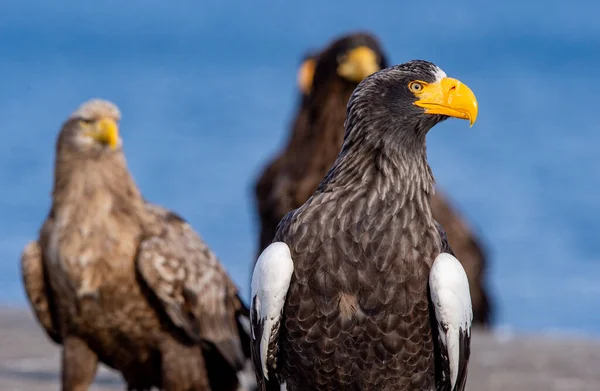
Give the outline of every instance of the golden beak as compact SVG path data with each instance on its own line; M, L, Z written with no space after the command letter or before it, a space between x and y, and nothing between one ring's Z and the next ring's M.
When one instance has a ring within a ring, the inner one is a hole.
M109 118L103 118L96 122L94 131L89 135L94 139L99 142L108 145L112 149L116 149L120 142L119 136L118 125L113 119Z
M315 59L306 59L302 64L298 72L297 80L298 86L302 93L302 94L306 95L310 93L312 86L312 82L313 80L316 63Z
M422 90L418 93L418 100L413 104L425 108L425 113L432 114L439 114L469 120L471 126L475 123L478 113L478 104L475 96L471 89L457 79L447 77L437 82L425 85Z
M337 73L348 80L358 83L368 76L380 70L377 54L371 49L365 46L360 46L350 51L338 65Z

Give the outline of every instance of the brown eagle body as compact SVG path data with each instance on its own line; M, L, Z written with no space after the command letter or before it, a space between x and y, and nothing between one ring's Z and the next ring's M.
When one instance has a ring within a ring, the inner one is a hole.
M302 206L313 193L334 162L342 146L347 102L358 82L345 79L336 73L340 52L344 53L367 42L381 59L379 66L383 68L387 66L383 52L376 40L368 34L353 34L337 40L323 50L318 58L314 76L315 80L308 98L304 100L294 123L310 129L302 131L309 136L302 138L290 137L290 142L282 152L262 173L256 185L256 198L261 230L258 251L258 255L272 242L278 224L287 213ZM431 195L433 217L446 229L448 240L467 272L473 301L474 321L487 326L491 316L490 301L484 282L484 275L487 263L487 257L478 239L463 219L453 208L443 195L435 193ZM298 125L292 128L292 134L296 134Z
M241 339L245 337L237 319L247 311L237 294L237 289L215 256L187 223L169 211L145 202L127 168L116 127L120 116L116 107L104 100L85 103L65 124L58 139L52 209L40 232L39 241L28 243L22 255L22 266L25 289L38 319L50 337L63 346L63 390L86 390L94 378L98 360L120 371L131 390L148 390L153 386L169 390L236 390L238 386L236 373L244 363L245 357Z

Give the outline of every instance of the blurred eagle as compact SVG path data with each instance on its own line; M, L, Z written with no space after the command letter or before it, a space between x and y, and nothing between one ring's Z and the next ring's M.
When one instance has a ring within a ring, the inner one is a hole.
M290 138L283 151L266 166L256 183L255 195L260 223L259 254L272 242L278 224L287 213L300 207L310 197L333 163L342 145L347 103L353 90L363 78L387 66L387 61L380 44L375 37L366 33L353 33L335 40L319 54L313 55L300 66L298 81L302 97L300 106L293 124ZM437 193L432 196L432 209L434 218L446 229L449 242L466 271L469 281L473 303L474 323L488 326L491 316L491 306L484 279L487 260L485 249L467 223L450 204L443 194ZM316 62L315 70L309 61ZM314 82L307 80L310 76L314 77Z
M292 184L288 182L286 176L281 176L279 172L284 172L295 161L301 158L299 154L300 150L296 149L297 145L305 144L310 141L307 106L316 64L316 53L307 53L304 57L298 72L297 81L300 93L298 110L291 127L291 133L284 149L265 167L262 175L256 184L255 191L262 223L259 242L259 253L270 244L275 234L277 225L284 214L297 207L290 198L283 197L275 199L270 199L274 195L273 188L278 187L284 187ZM287 194L286 191L280 194Z
M238 290L217 258L190 226L181 217L161 207L145 202L127 167L118 128L121 113L114 104L101 100L93 100L85 103L68 118L58 136L51 210L41 228L38 240L28 243L22 254L22 274L27 295L38 320L52 340L62 345L62 389L66 391L86 390L93 381L99 361L121 372L129 390L150 390L153 386L166 390L236 390L239 386L237 374L250 356L247 333L248 311L238 295Z

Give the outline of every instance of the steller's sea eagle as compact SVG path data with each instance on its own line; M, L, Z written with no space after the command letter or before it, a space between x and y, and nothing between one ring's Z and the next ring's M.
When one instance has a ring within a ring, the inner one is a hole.
M361 82L349 99L343 146L333 165L312 196L299 208L286 215L279 226L273 243L264 250L257 261L252 278L251 319L252 354L260 390L274 390L284 381L289 391L358 390L369 391L416 390L464 390L469 359L472 313L468 282L464 269L454 256L441 226L432 216L430 200L434 190L434 179L426 158L426 135L431 128L450 116L475 122L478 110L476 98L470 89L459 81L448 77L438 66L425 61L416 60L379 71Z

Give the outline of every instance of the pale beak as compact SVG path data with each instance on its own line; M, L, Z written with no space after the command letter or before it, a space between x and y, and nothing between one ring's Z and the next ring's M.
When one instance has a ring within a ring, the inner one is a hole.
M306 95L310 93L312 85L316 63L315 59L306 59L302 64L298 72L297 80L298 86L302 93L302 94Z
M380 67L377 60L377 54L371 49L365 46L360 46L350 51L339 65L337 71L339 75L351 81L358 83L368 76L380 70Z
M117 148L120 142L118 125L113 119L109 118L103 118L96 122L94 131L90 133L90 136L99 142L108 145L112 149Z
M457 79L447 77L437 82L425 85L423 89L418 95L418 100L413 104L425 108L425 113L432 114L437 114L469 120L471 126L475 123L478 113L478 104L475 96L471 89Z

